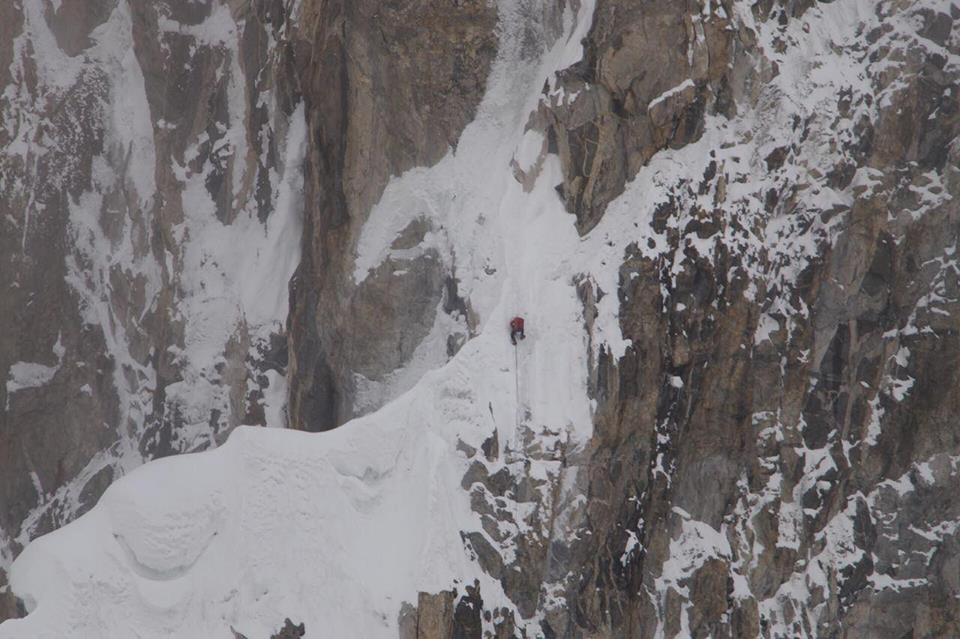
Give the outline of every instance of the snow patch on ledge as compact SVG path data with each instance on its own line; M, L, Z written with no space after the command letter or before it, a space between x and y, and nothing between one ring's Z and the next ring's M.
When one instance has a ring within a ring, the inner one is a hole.
M52 366L34 362L20 361L13 364L9 369L6 384L6 394L7 392L5 411L10 409L10 396L15 393L27 389L41 387L49 383L60 369L62 365L65 349L62 343L62 336L61 334L52 349L58 363Z
M6 386L7 393L11 394L25 389L39 387L48 383L59 369L59 365L55 366L49 366L32 362L25 362L21 361L12 365L9 371Z
M656 106L674 96L679 94L689 88L694 88L695 84L692 79L688 79L678 85L664 92L650 101L647 108L650 110L654 109Z

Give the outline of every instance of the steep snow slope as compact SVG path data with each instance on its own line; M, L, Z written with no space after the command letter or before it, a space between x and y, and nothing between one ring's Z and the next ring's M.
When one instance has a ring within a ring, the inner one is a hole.
M416 602L417 591L435 591L480 578L485 601L513 608L497 581L483 575L464 547L460 532L479 527L467 493L459 487L467 468L463 443L478 449L494 428L506 450L518 448L517 428L522 418L582 443L591 433L584 320L572 276L584 271L595 247L583 244L553 188L561 179L556 158L547 158L534 191L526 193L513 177L510 162L545 79L578 58L593 6L584 2L578 15L565 12L566 34L542 60L521 61L522 24L509 0L499 6L504 25L499 56L476 121L466 129L456 151L429 170L416 169L393 181L369 221L357 255L358 278L384 254L396 234L412 218L427 212L441 232L430 238L442 246L441 254L456 259L462 287L482 321L482 329L446 367L425 374L412 389L378 412L319 436L241 427L216 451L153 462L114 483L90 514L29 546L10 571L13 586L33 614L0 626L0 637L232 636L230 628L251 637L266 637L286 615L332 636L394 637L401 602ZM528 317L528 338L519 348L519 371L505 331L509 317L518 312Z

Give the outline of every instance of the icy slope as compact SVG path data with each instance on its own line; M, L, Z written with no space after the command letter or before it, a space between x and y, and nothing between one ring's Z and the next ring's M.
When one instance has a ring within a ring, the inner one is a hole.
M115 483L92 511L73 524L32 543L11 571L14 590L26 600L32 615L0 626L0 637L232 637L231 628L251 638L267 636L288 616L332 637L394 637L401 602L416 602L417 591L435 591L480 578L485 602L513 608L496 581L482 574L464 544L460 532L480 527L460 482L468 467L462 445L479 448L495 429L505 449L515 448L518 421L528 419L582 443L592 431L586 389L587 353L582 312L572 276L586 271L596 248L580 240L553 187L561 180L556 158L547 158L534 191L525 193L509 167L529 113L535 108L544 79L577 58L592 8L587 2L576 16L566 11L567 34L542 60L520 61L518 30L504 29L499 56L478 118L464 133L457 150L431 169L412 171L391 183L369 222L358 252L358 277L377 260L409 217L430 210L436 227L445 229L443 255L456 256L463 289L482 321L482 329L445 368L428 372L413 388L381 411L320 436L242 427L218 450L151 463ZM528 317L528 339L520 345L519 372L504 327L518 311ZM504 1L500 9L508 26L516 8Z

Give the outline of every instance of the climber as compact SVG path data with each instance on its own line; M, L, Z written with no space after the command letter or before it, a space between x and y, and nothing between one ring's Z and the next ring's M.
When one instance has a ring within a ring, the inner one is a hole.
M517 339L525 339L524 324L524 318L517 316L510 321L510 338L513 345L517 345Z

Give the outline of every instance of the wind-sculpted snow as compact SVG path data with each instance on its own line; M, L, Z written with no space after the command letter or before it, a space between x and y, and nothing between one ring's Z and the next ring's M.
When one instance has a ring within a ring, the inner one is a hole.
M395 637L400 602L415 600L418 589L430 591L448 587L452 576L474 574L458 533L469 524L471 513L466 494L457 488L467 461L455 451L458 439L483 434L492 418L486 404L506 394L512 377L493 366L487 385L473 384L482 374L459 361L426 376L417 389L378 413L321 436L244 427L235 431L227 443L213 452L170 458L146 465L112 486L95 509L77 522L30 545L11 573L16 587L37 610L24 620L6 622L0 630L1 637L232 637L231 628L249 637L268 637L286 615L333 637ZM494 597L496 583L488 579L483 585L485 596ZM480 343L468 347L474 361L480 360Z
M78 521L32 543L17 561L11 574L14 587L34 613L0 626L0 637L232 637L231 628L249 637L267 637L285 616L335 637L395 637L400 603L415 600L419 591L436 591L480 578L485 603L513 608L496 580L483 575L465 550L460 532L477 526L468 495L458 487L469 465L463 447L479 448L492 430L501 429L503 441L511 441L515 430L513 352L498 323L469 343L449 365L426 374L413 389L378 412L329 433L315 434L241 427L216 451L163 459L143 466L110 487L98 505ZM522 374L541 379L531 397L552 396L558 414L576 414L569 402L586 401L583 390L568 399L569 378L551 375L552 361L537 365L536 356L552 349L548 340L531 335L525 344L533 352Z

